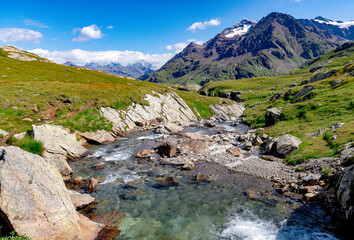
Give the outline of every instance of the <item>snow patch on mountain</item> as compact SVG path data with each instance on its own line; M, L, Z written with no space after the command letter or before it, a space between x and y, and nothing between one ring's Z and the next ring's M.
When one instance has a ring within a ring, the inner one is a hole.
M334 21L326 19L322 20L317 18L313 20L320 23L321 23L337 26L340 28L350 28L348 27L354 26L354 20L348 21L347 22L341 21Z
M244 26L233 29L231 29L227 34L226 32L225 37L230 38L232 38L237 35L241 36L247 33L252 25L244 25Z
M244 35L249 32L249 31L257 22L258 21L253 21L246 18L244 18L237 24L232 27L228 28L223 31L223 35L228 38L232 38L236 36L240 36Z

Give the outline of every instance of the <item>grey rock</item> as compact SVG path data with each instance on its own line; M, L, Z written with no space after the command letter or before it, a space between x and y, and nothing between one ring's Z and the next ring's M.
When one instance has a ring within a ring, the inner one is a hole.
M354 165L351 166L346 168L345 168L338 182L339 183L337 189L336 196L340 204L341 208L345 215L345 220L348 220L353 218L354 212L354 207L352 204L354 200L353 197L353 193L354 171Z
M295 83L293 83L288 86L290 87L294 87L298 85Z
M15 139L16 138L18 140L20 140L24 138L26 134L26 132L20 132L22 133L18 133L13 135Z
M310 78L309 82L314 82L322 80L330 77L336 73L336 70L330 70L332 71L321 72L314 75Z
M341 157L343 160L344 161L349 162L353 162L354 158L354 142L350 142L350 143L345 144L345 148L344 149L341 153Z
M293 99L293 100L297 100L306 95L315 89L314 88L313 86L305 86L297 93L296 93Z
M110 133L104 130L99 130L95 132L85 132L80 135L86 139L88 143L99 144L105 144L113 142L115 139Z
M172 92L165 95L155 92L154 91L152 95L148 94L145 95L145 100L150 104L145 106L138 104L133 104L129 106L127 110L116 110L109 107L105 108L103 107L99 110L101 115L113 123L113 127L118 130L122 132L128 131L132 129L136 126L135 122L146 119L146 120L150 120L158 118L162 118L165 122L176 122L181 124L192 121L196 121L197 119L193 112L183 100L176 94Z
M266 152L271 153L282 156L285 156L289 154L294 151L299 149L299 145L303 142L298 138L288 134L286 134L276 138L268 140L268 141L265 148Z
M210 105L209 107L213 112L215 115L215 119L219 121L234 121L238 119L243 113L245 109L244 105L242 104L234 103L236 104L228 105L220 105L218 104L214 105Z
M313 136L313 138L315 138L319 136L320 135L321 135L328 130L328 128L325 128L321 129L317 131L310 133L306 133L307 136Z
M180 132L183 130L183 127L176 125L178 124L171 123L167 123L169 124L164 125L164 128L171 133L175 133Z
M61 176L56 167L52 162L34 154L22 150L16 147L11 146L9 147L0 147L1 165L0 169L1 191L0 205L1 209L6 215L17 233L21 235L25 235L34 240L61 239L66 239L71 240L81 239L81 230L79 224L79 218Z
M281 98L283 95L284 94L278 93L277 93L272 96L271 97L268 101L268 103L274 102Z
M270 126L275 124L277 122L281 120L282 116L282 108L280 107L276 108L271 108L266 110L265 116L266 126Z
M70 198L73 203L73 204L76 209L80 209L84 208L93 203L94 203L95 199L88 194L82 194L78 192L70 190L69 191Z
M342 127L344 124L345 123L336 123L332 125L331 128L334 133L337 129L338 129Z
M77 140L75 135L71 134L60 126L54 125L45 124L39 126L33 125L33 133L34 139L43 143L44 150L43 155L46 159L53 161L62 175L65 180L69 178L72 173L72 169L68 164L66 160L68 156L75 158L80 157L86 152L86 149L80 145L80 144Z
M340 84L343 83L343 80L333 80L335 81L331 81L330 84L331 88L333 89Z
M318 183L321 177L321 174L310 174L306 176L301 179L304 185L310 185L312 186Z
M1 129L0 130L0 135L3 135L3 137L7 136L8 134L9 133Z

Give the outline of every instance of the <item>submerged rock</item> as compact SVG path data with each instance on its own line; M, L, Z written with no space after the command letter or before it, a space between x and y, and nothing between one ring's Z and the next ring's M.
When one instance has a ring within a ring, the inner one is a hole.
M195 164L191 161L189 161L185 164L184 164L182 168L185 170L193 170L195 168Z
M176 146L172 145L172 144L167 142L167 143L162 144L156 147L156 153L163 157L174 157L176 154L176 150L177 150Z
M78 192L70 190L69 191L70 197L76 209L80 209L84 208L93 203L94 203L95 199L88 194L82 194Z

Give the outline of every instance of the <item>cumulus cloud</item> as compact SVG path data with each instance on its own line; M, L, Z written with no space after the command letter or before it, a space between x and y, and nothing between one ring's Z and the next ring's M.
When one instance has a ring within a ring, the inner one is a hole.
M25 25L38 27L39 28L48 28L50 27L44 24L39 21L31 19L24 19L23 21Z
M18 28L0 28L0 41L4 42L5 43L22 41L25 42L30 42L39 43L39 39L43 37L43 35L39 32L28 29Z
M191 25L191 26L186 29L188 31L192 31L194 33L198 30L203 30L207 28L208 27L213 26L217 26L221 24L221 23L222 22L217 19L210 19L212 20L201 22L196 22Z
M103 37L104 36L101 31L99 27L96 25L94 24L89 26L81 28L77 28L73 29L73 33L80 32L80 35L76 38L72 39L73 42L80 42L87 41L93 39L99 39Z
M29 51L48 59L54 62L61 64L67 61L70 61L78 65L83 65L89 62L95 62L101 64L112 62L121 63L119 64L126 65L130 63L134 63L139 60L144 60L152 64L157 67L160 67L171 58L173 57L174 53L160 54L145 54L141 52L135 51L87 51L79 49L75 49L68 51L50 51L38 48Z
M115 27L111 25L106 28L108 29L113 29Z
M195 39L190 39L184 42L181 42L170 45L167 45L165 48L168 50L175 50L175 53L178 53L182 51L189 43L194 42L201 45L202 43L203 45L203 41L198 41Z

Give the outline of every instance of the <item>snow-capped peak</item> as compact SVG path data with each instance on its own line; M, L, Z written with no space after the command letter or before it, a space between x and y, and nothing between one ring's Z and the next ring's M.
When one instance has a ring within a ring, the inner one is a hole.
M228 28L223 31L224 36L228 38L232 38L238 35L239 36L241 36L247 33L250 29L253 26L258 22L254 21L244 18L237 24L232 27Z
M317 17L313 20L319 23L321 23L337 26L340 28L348 28L352 26L354 26L354 20L348 21L347 22L341 21L334 21L321 17Z

